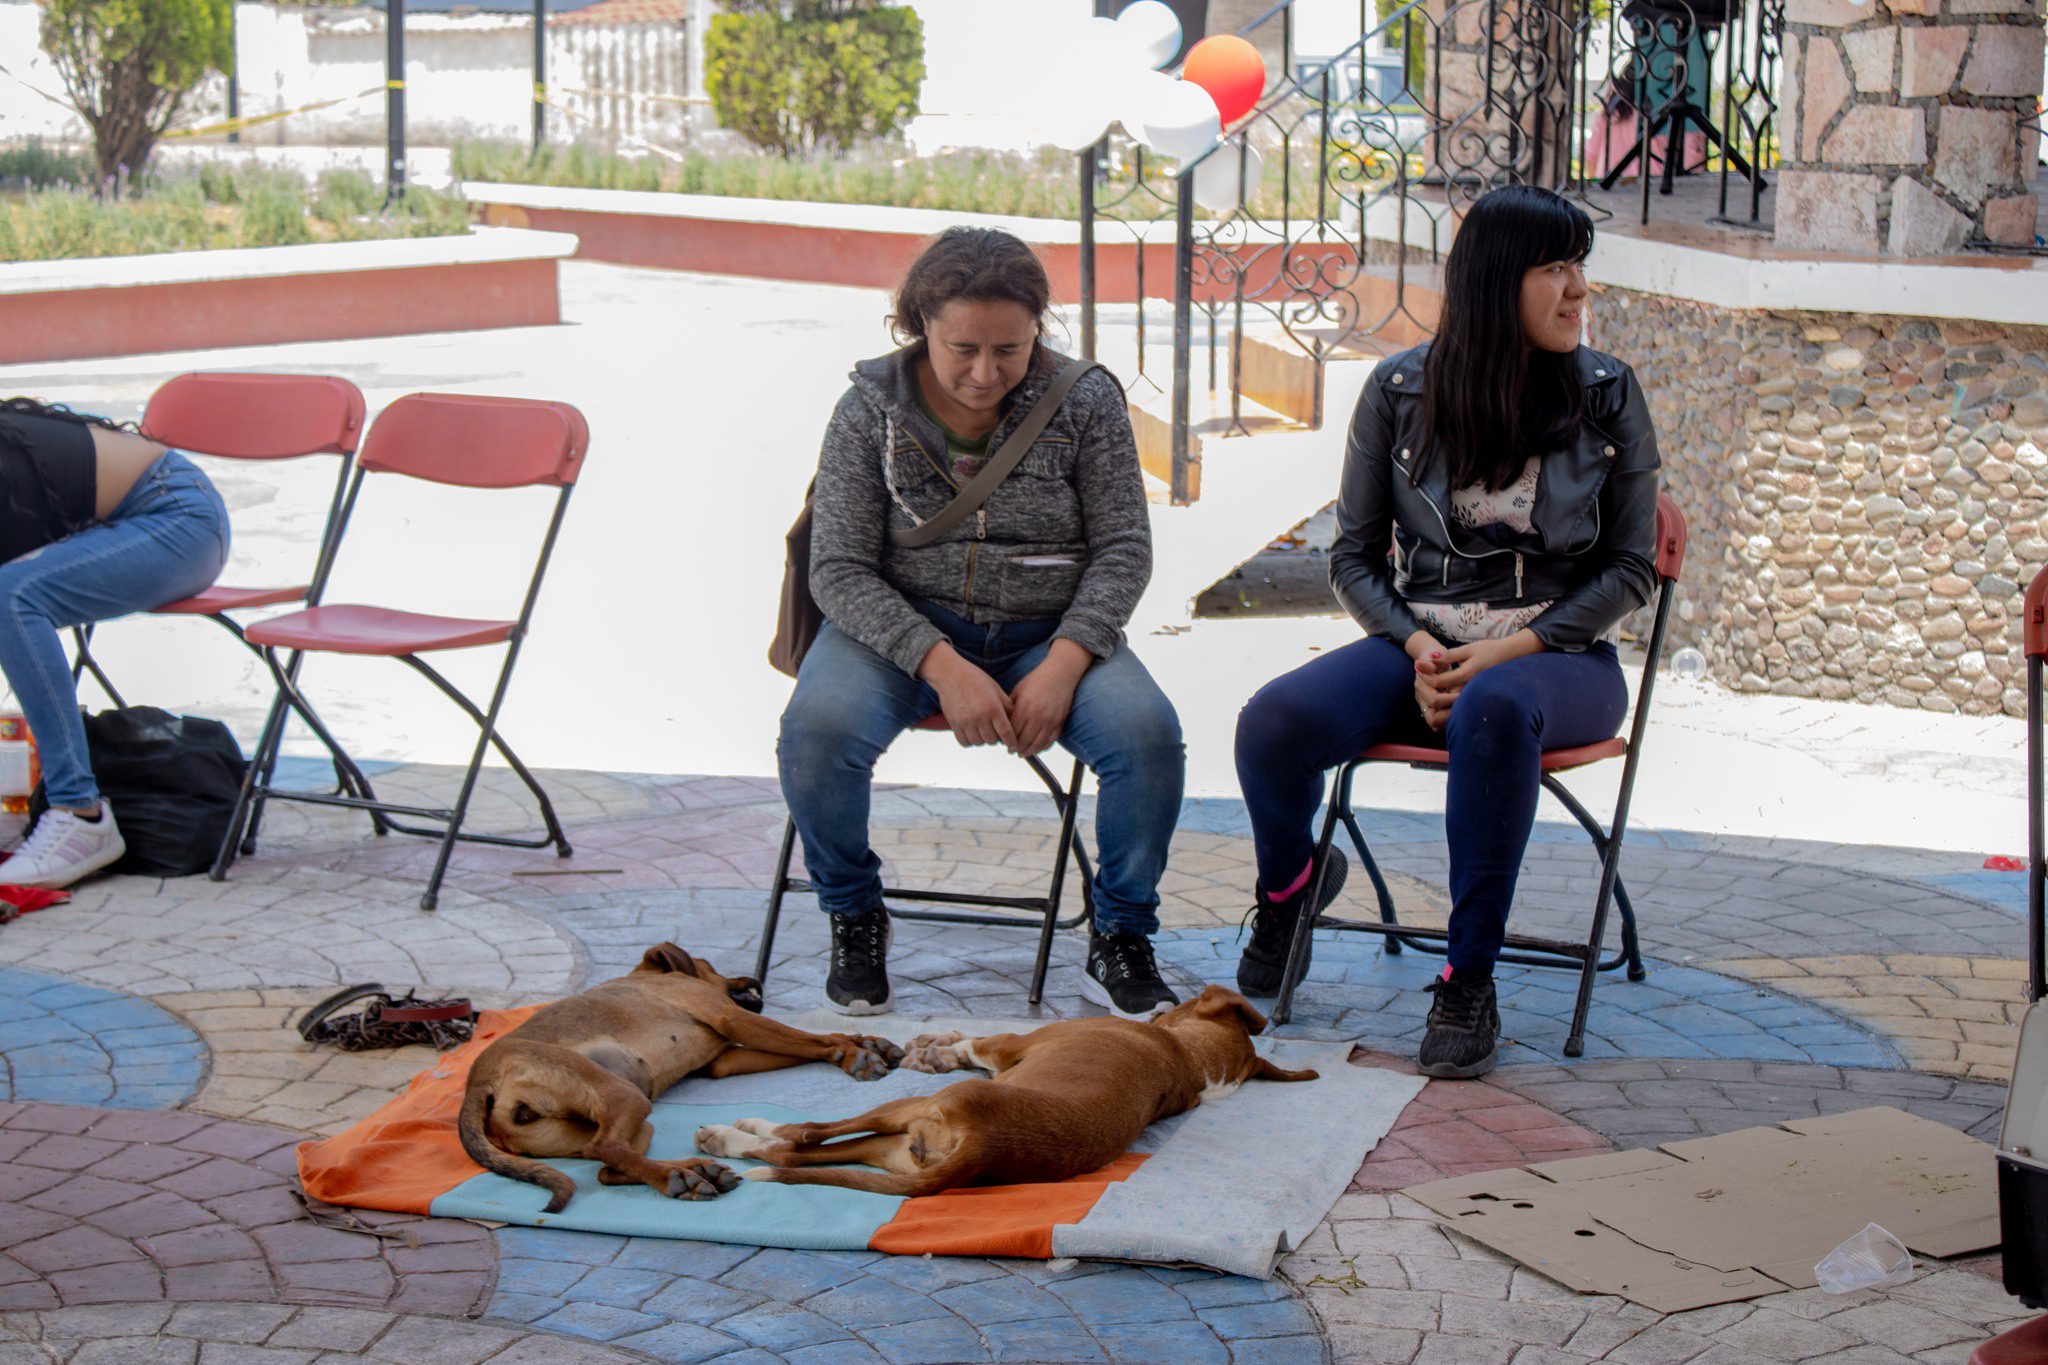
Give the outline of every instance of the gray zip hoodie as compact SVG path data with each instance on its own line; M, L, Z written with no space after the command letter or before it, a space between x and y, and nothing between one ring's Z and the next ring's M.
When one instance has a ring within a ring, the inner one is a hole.
M810 589L824 615L846 633L912 674L943 633L905 599L920 596L977 623L1058 618L1055 638L1069 638L1100 659L1112 654L1151 574L1151 544L1146 501L1124 395L1116 380L1099 367L1081 377L1018 466L993 492L981 511L929 546L907 549L888 543L887 527L911 528L938 514L957 493L942 431L920 410L915 367L921 343L859 364L826 429L814 491ZM1042 348L1039 361L1010 397L989 445L995 451L1045 390L1065 358Z

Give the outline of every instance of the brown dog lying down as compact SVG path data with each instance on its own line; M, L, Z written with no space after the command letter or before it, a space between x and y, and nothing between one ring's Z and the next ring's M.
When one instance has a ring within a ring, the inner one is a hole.
M547 1212L560 1212L577 1189L569 1175L528 1157L583 1157L604 1163L598 1178L603 1184L645 1183L671 1197L706 1200L736 1187L738 1176L720 1163L698 1158L675 1161L649 1160L651 1101L693 1072L720 1077L776 1070L815 1060L831 1062L857 1080L877 1080L902 1060L902 1048L881 1038L811 1034L761 1016L760 983L750 978L728 978L670 942L651 948L632 972L545 1007L482 1051L471 1067L457 1129L469 1158L495 1173L541 1185L552 1193Z
M759 1118L701 1128L695 1146L708 1155L757 1159L771 1164L745 1172L746 1178L794 1184L823 1184L894 1195L923 1196L961 1185L1058 1181L1102 1168L1125 1153L1148 1125L1228 1093L1247 1080L1312 1081L1315 1070L1285 1071L1255 1053L1249 1035L1265 1027L1266 1019L1238 993L1212 984L1198 997L1146 1023L1100 1016L1053 1023L1023 1035L1006 1034L970 1039L956 1033L923 1035L910 1043L902 1065L933 1074L978 1067L994 1077L957 1082L934 1095L897 1100L840 1122L777 1125ZM881 1171L832 1169L836 1163L863 1163Z

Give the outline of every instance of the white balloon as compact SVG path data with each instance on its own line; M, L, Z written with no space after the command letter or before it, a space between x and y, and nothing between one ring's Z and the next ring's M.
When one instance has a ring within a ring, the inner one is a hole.
M1036 122L1041 140L1053 146L1077 152L1092 146L1103 136L1114 116L1109 90L1099 83L1076 82L1051 93L1038 111Z
M1263 170L1263 159L1256 146L1225 141L1209 156L1195 167L1193 178L1193 192L1197 203L1215 212L1226 214L1247 206L1260 187Z
M1179 50L1183 36L1180 20L1173 10L1159 0L1138 0L1120 13L1114 21L1145 65L1154 69L1162 67L1172 60Z
M1149 146L1149 139L1145 131L1148 118L1157 110L1164 110L1176 97L1172 88L1181 83L1177 78L1158 71L1140 70L1126 76L1116 87L1115 94L1119 118L1126 132L1135 141Z
M1142 106L1136 112L1143 131L1130 130L1146 146L1163 157L1185 161L1199 155L1217 141L1222 132L1219 112L1213 98L1202 88L1186 81L1171 78L1162 86L1148 84Z

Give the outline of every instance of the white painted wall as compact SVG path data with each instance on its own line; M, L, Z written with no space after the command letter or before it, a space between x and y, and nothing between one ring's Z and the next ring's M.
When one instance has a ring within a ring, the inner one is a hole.
M1044 36L1060 21L1092 13L1092 0L1032 0L1028 4L996 5L987 0L911 0L925 21L928 73L909 138L920 151L947 146L1027 147L1034 139L1033 106L1044 95L1039 73L1058 58ZM381 11L244 3L237 7L241 105L249 115L375 90L376 94L249 131L242 140L259 145L374 144L383 140L384 20ZM413 14L407 25L408 124L411 141L425 146L464 137L522 138L530 128L531 28L525 16ZM605 127L674 147L685 137L684 106L658 101L575 97L560 88L632 89L669 95L702 94L701 33L650 24L613 29L564 24L551 33L549 79L560 98L606 121ZM86 132L75 116L0 75L0 142L36 135L55 140L81 140ZM61 96L61 87L39 48L32 0L0 0L0 65L33 86ZM193 97L192 118L209 122L225 109L219 81ZM556 135L571 127L592 131L583 121L557 114ZM1355 6L1357 0L1313 0L1326 5Z

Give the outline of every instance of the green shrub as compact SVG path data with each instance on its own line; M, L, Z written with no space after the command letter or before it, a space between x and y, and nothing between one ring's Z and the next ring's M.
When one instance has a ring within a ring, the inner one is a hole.
M81 186L93 184L95 178L92 160L82 154L48 147L38 138L31 137L20 145L0 150L0 187L9 188L43 189L61 185Z
M918 111L917 95L925 73L921 18L909 7L877 5L873 0L730 0L727 13L713 15L706 38L706 88L721 125L762 147L785 156L831 149L848 149L867 139L895 136Z
M35 260L406 237L456 235L468 229L468 205L458 197L422 189L412 189L387 209L381 190L359 173L340 171L323 174L309 204L307 186L297 175L220 163L202 163L196 172L149 185L143 193L127 198L103 198L81 190L55 189L32 192L11 203L0 199L0 260Z

